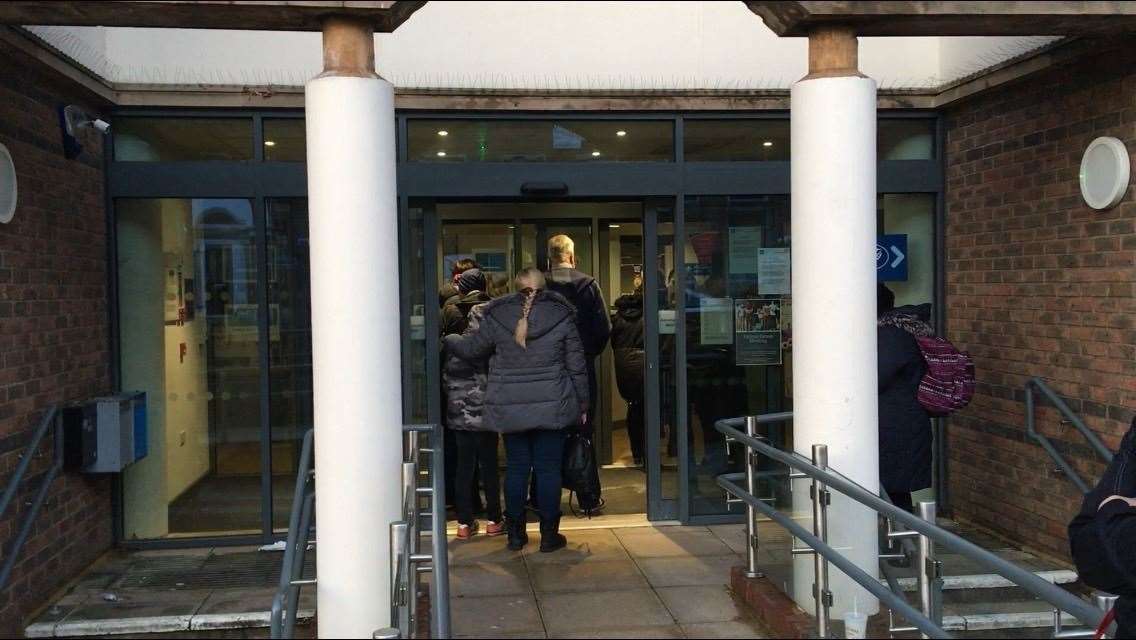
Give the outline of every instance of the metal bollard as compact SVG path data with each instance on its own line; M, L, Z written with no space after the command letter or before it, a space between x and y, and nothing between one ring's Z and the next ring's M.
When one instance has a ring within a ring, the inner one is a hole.
M745 574L747 578L761 578L765 575L757 570L758 537L757 528L757 510L747 503L746 508L746 537L747 561ZM756 471L754 467L754 454L750 446L744 447L746 483L748 493L756 498ZM756 437L758 421L757 416L748 416L745 420L746 434L751 438Z
M934 541L921 533L918 537L918 556L917 579L922 613L938 625L942 625L941 607L942 575L941 562L934 558ZM935 502L920 502L917 507L919 517L932 524L936 524L937 511ZM926 634L921 634L922 638L927 638Z
M816 604L816 613L819 638L829 637L830 619L830 608L833 602L833 595L829 588L829 570L828 561L819 553L814 553L814 596ZM830 495L826 486L814 479L810 491L813 509L813 533L823 542L828 543L827 511L830 501ZM812 446L812 464L821 470L827 470L828 466L827 445L819 444Z
M375 631L371 637L375 640L395 640L401 637L398 629L394 628L384 628Z

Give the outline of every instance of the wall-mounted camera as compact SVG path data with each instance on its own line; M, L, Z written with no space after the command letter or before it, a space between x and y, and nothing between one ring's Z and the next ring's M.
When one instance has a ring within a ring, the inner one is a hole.
M79 107L75 105L59 106L59 114L62 133L64 154L67 159L74 159L81 153L83 148L77 137L79 130L85 128L92 128L105 135L109 134L111 126L108 122L92 117Z

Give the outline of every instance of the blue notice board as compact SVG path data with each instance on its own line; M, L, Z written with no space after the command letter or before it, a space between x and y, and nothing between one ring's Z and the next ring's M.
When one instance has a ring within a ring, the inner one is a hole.
M904 234L890 234L878 236L875 254L878 282L885 282L908 281L908 236Z

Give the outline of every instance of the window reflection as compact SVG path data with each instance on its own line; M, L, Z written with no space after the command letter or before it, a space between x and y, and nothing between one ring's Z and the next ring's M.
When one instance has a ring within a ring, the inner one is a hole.
M408 157L413 162L599 162L622 161L673 162L673 121L571 120L412 120L408 121Z

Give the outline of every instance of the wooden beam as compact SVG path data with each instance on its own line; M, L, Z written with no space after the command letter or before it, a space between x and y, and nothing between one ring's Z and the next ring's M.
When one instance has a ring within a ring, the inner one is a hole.
M277 1L255 2L249 1L173 0L167 1L133 0L91 0L79 2L53 2L12 0L0 2L0 24L24 25L94 26L291 31L321 31L324 19L331 15L350 17L368 23L376 33L392 32L425 4L425 0L348 1Z
M858 68L858 41L853 28L842 25L827 25L817 27L809 34L808 65L808 78L842 76L860 76Z
M374 31L369 23L354 17L330 16L324 20L322 33L324 70L319 76L376 77L375 69Z

